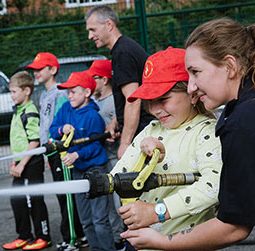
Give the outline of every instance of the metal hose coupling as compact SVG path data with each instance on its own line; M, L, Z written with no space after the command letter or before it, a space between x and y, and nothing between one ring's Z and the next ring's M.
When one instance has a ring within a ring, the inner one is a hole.
M94 172L87 172L84 177L84 178L89 180L90 187L89 192L87 195L88 198L92 198L113 193L114 191L122 198L131 198L140 197L143 192L147 192L153 189L163 186L170 186L187 185L192 184L199 179L200 174L196 173L186 173L164 174L158 174L152 173L148 178L141 189L138 189L133 186L133 181L139 176L139 172L118 173L113 176L110 174L101 174Z

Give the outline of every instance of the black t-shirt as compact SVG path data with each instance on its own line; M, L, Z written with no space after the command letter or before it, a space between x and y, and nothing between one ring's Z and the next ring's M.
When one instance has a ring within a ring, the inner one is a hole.
M226 223L249 226L255 226L255 90L251 81L251 77L247 77L239 90L238 99L230 101L226 106L216 126L216 135L220 137L222 148L222 153L223 165L220 185L219 200L220 204L217 218Z
M120 130L122 130L124 121L124 107L126 102L128 102L122 92L121 87L129 83L136 82L141 86L142 80L142 75L145 62L148 56L145 51L138 43L131 39L125 36L121 36L117 41L111 51L112 57L112 64L113 74L112 83L114 99L117 119L120 126ZM136 134L140 132L153 118L150 114L146 113L143 106L141 110L140 120Z

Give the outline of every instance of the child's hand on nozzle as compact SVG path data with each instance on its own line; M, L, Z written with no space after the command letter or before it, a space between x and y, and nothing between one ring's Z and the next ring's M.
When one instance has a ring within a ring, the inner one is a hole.
M165 148L162 142L160 141L156 138L152 137L147 137L142 140L140 145L141 151L145 153L147 155L151 157L153 154L154 149L159 149L160 153L159 162L162 162L165 156Z
M63 127L63 133L67 135L73 130L74 130L74 127L73 126L69 124L65 124Z

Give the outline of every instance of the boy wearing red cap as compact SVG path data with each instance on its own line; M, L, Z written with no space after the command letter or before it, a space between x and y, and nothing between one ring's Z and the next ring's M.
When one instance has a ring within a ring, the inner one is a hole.
M58 90L57 86L56 77L60 67L57 57L53 54L48 52L39 52L34 59L32 63L26 66L27 69L32 69L34 73L35 78L39 84L43 84L46 90L42 92L39 103L40 107L40 141L41 145L47 143L49 139L49 128L52 123L54 117L60 108L64 103L68 101L67 92L62 90ZM61 233L63 237L63 243L57 245L59 251L64 251L63 247L70 243L70 232L69 225L67 204L65 195L57 195L58 200L61 212ZM63 181L64 179L61 160L59 154L55 152L55 154L48 156L48 160L54 181ZM80 225L76 208L74 208L75 229L76 235L80 238L84 236L81 225Z
M51 136L55 139L60 139L65 134L69 134L71 130L75 130L73 139L85 138L97 134L103 133L105 129L105 124L103 118L98 114L99 109L95 102L90 98L94 91L96 86L95 80L85 71L83 72L73 72L65 83L58 85L58 89L68 89L69 93L68 97L69 101L62 106L54 119L50 129ZM113 237L108 217L108 197L104 196L93 199L87 199L85 194L81 193L75 195L77 208L84 232L88 240L89 245L92 250L103 250L108 251L115 250ZM85 172L92 172L107 173L106 164L108 160L106 151L100 141L96 141L86 145L78 145L70 147L67 154L63 159L64 164L67 166L73 165L73 179L83 179Z
M116 120L116 116L111 82L112 76L112 65L111 60L106 59L102 60L95 60L90 67L87 72L94 78L96 82L96 86L94 96L99 107L100 108L99 113L105 121L106 125L106 131L108 125L114 120ZM115 246L117 250L124 250L124 244L121 237L120 238L120 233L124 231L124 226L122 221L116 210L113 199L112 195L109 195L110 202L109 205L110 206L109 213L109 218L112 228L115 242ZM109 161L107 163L107 169L109 173L116 164L118 160L117 153L119 145L119 141L115 140L114 142L105 141L105 146L107 153Z
M185 49L169 48L154 54L147 59L143 74L143 83L128 99L129 103L139 98L143 100L148 110L157 120L152 121L134 140L113 170L113 173L120 172L125 169L130 170L135 164L141 152L151 156L155 148L161 149L160 161L156 166L153 172L158 173L200 173L200 179L191 185L168 187L161 187L142 194L137 201L121 207L118 211L127 226L128 230L121 235L133 244L132 231L144 227L151 227L160 232L169 235L182 231L191 231L194 226L214 217L216 206L218 202L218 195L220 175L222 165L220 141L215 137L214 129L216 122L211 113L207 112L200 101L193 105L193 99L187 92L188 74L185 69L184 59L185 55Z

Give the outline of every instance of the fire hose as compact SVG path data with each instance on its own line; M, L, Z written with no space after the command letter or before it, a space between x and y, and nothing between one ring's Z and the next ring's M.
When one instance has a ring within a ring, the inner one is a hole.
M145 161L148 155L141 153L136 165L131 170L131 172L113 174L101 174L93 172L87 172L84 177L85 180L75 180L40 184L36 185L32 185L24 187L4 189L0 190L0 196L6 195L45 194L55 194L80 193L82 192L87 194L90 199L98 196L110 194L115 191L121 198L137 198L143 193L162 186L168 186L187 185L196 182L199 178L200 174L196 173L185 173L163 174L159 174L153 173L155 167L158 162L159 156L159 150L156 148L149 164L145 165ZM50 142L38 148L37 154L50 154L55 151L60 152L64 152L70 147L77 144L86 144L98 140L104 140L110 136L110 133L103 133L105 134L93 135L87 138L72 140L67 144L64 143L67 141L56 141ZM17 155L12 155L0 158L0 160L17 157ZM25 151L22 156L28 155L32 155L31 151ZM54 184L54 189L49 191L48 186ZM65 184L63 188L63 183Z

